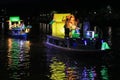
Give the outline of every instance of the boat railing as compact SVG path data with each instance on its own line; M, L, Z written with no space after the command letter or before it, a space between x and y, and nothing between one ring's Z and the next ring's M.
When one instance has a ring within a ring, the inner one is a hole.
M47 35L47 42L48 42L55 45L63 47L67 47L68 49L70 47L69 42L69 40L64 38L61 38L53 36Z
M100 49L101 48L101 44L100 40L96 40L92 39L93 40L88 39L74 38L61 38L53 36L48 35L47 38L47 42L57 46L69 48L79 49ZM98 47L99 48L97 48L97 47Z

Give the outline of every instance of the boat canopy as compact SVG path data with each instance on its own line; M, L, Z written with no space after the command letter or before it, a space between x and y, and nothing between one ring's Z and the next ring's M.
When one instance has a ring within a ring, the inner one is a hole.
M9 20L12 22L15 22L20 21L20 17L18 16L10 16Z

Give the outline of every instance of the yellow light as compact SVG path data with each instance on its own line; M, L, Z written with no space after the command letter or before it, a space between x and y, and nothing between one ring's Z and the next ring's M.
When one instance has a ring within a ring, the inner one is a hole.
M51 75L50 79L53 80L66 80L65 68L66 68L65 64L63 62L59 61L58 61L54 58L52 59L55 59L51 61L53 61L51 65L50 63L50 69ZM54 60L55 60L55 61L54 62Z
M54 16L53 20L55 21L52 25L52 36L60 37L64 37L65 36L64 32L64 28L66 16L70 15L70 13L64 13L62 14L54 14Z
M25 33L29 33L30 31L30 29L28 27L25 31Z

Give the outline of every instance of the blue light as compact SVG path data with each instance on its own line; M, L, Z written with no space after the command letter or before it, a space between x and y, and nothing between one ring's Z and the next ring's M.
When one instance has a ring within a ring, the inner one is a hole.
M84 39L84 44L87 45L87 41L85 40Z
M103 41L105 40L101 40L101 43L105 42Z

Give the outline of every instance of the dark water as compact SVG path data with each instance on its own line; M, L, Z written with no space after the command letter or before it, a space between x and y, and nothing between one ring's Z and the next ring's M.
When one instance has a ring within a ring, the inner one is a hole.
M119 69L120 65L117 61L120 59L116 59L116 57L112 55L104 55L100 56L94 55L81 55L80 53L76 53L64 52L59 50L53 49L48 49L44 47L41 37L34 37L31 39L23 40L25 39L16 39L5 37L1 37L0 40L0 80L120 80L119 73Z

